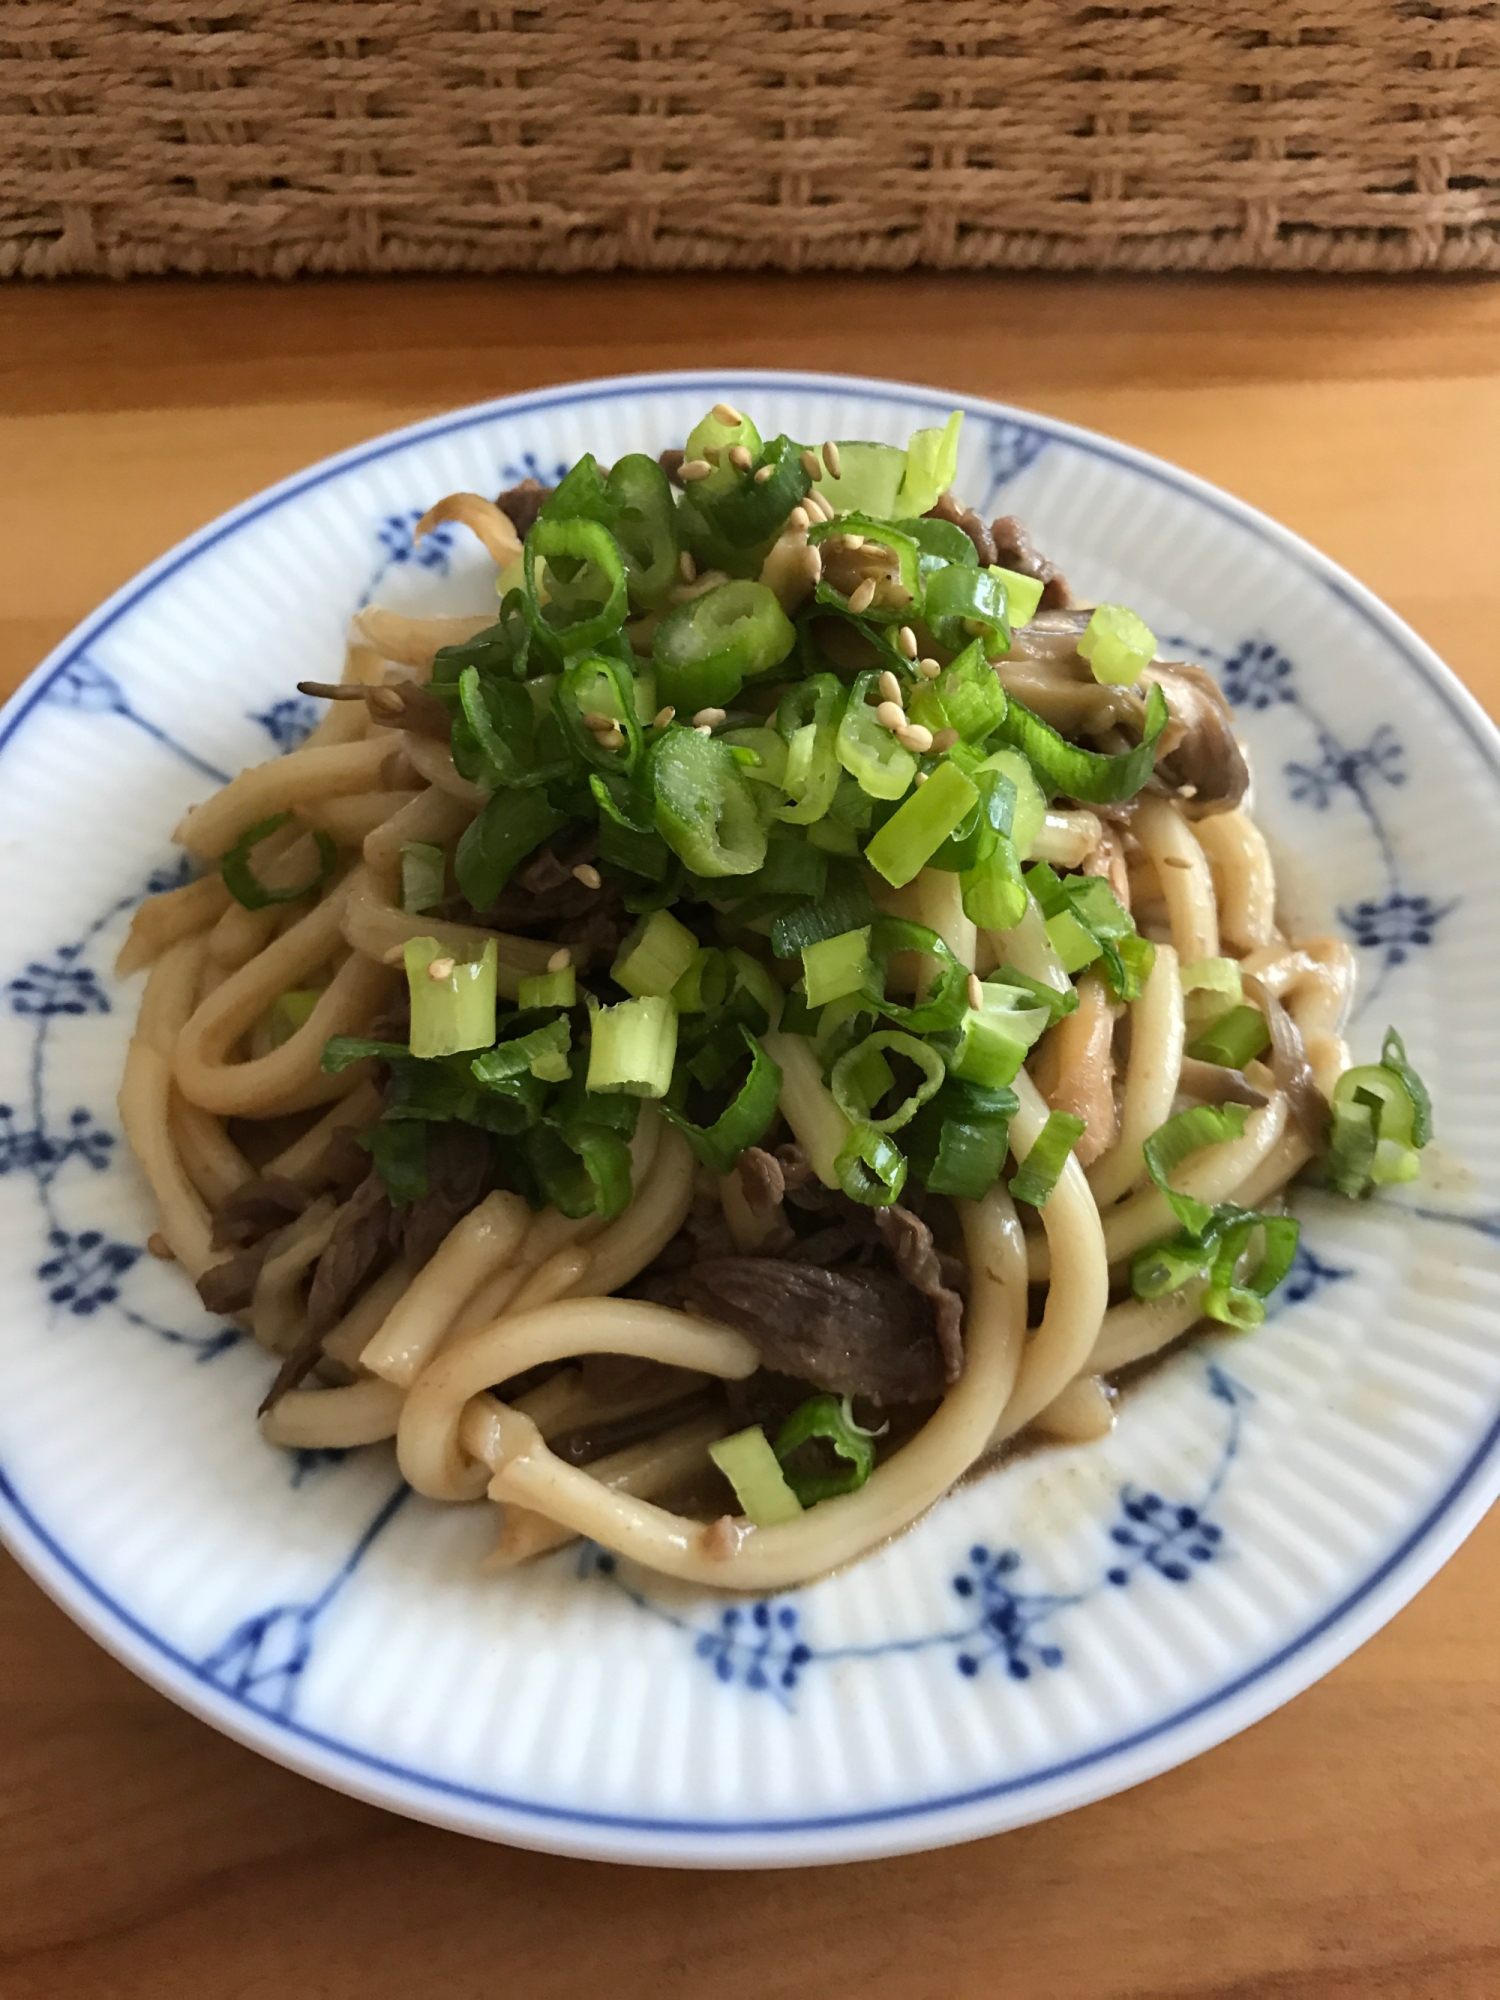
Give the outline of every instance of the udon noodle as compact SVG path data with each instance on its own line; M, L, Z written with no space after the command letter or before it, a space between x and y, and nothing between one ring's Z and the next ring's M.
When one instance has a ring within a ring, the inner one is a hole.
M155 1246L278 1361L261 1428L282 1447L393 1445L405 1480L431 1500L499 1507L498 1569L585 1538L667 1575L735 1590L774 1590L829 1572L897 1533L1020 1432L1086 1442L1114 1422L1114 1378L1204 1324L1248 1328L1291 1256L1286 1184L1330 1148L1346 1194L1410 1172L1426 1102L1402 1057L1352 1073L1342 1036L1355 970L1344 943L1288 936L1227 708L1202 670L1161 660L1146 628L1117 606L1082 611L1015 521L986 525L948 496L956 431L919 434L907 452L767 443L720 404L681 453L576 470L559 490L450 496L427 515L473 529L500 570L500 622L362 612L323 718L301 747L242 773L184 816L174 836L207 872L140 908L119 970L149 969L120 1095L124 1126L160 1213Z

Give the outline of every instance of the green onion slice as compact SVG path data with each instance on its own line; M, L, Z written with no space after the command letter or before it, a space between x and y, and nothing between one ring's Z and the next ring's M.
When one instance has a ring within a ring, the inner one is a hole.
M1354 1067L1340 1077L1334 1091L1326 1179L1333 1191L1355 1199L1375 1186L1405 1183L1418 1177L1418 1153L1429 1143L1432 1132L1431 1100L1426 1087L1408 1061L1401 1038L1391 1027L1384 1038L1381 1063Z
M409 937L403 950L410 997L410 1055L420 1059L442 1057L473 1049L487 1049L495 1040L497 985L497 943L490 938L476 957L458 957L431 936Z
M824 1393L808 1399L794 1410L775 1437L774 1453L803 1509L830 1498L860 1489L868 1479L875 1466L875 1439L880 1433L868 1431L854 1421L851 1399ZM835 1473L804 1472L788 1462L799 1448L814 1440L825 1441L845 1464Z
M441 845L422 842L406 842L400 848L402 908L409 913L419 914L441 903L446 897L446 856Z
M758 581L740 579L725 582L674 608L657 626L652 642L658 700L674 706L684 722L706 706L725 706L734 700L745 681L772 670L792 652L797 634L771 589Z
M834 1171L840 1188L850 1198L866 1206L889 1206L898 1199L906 1179L908 1162L898 1147L883 1133L866 1121L854 1125L834 1161Z
M900 602L873 602L856 616L875 625L904 623L916 610L922 589L920 551L915 541L888 523L860 513L839 514L834 520L814 522L808 533L809 544L816 547L832 538L852 533L862 535L867 546L879 546L889 550L897 569L895 596ZM816 603L851 613L849 597L821 579L815 591Z
M1170 711L1160 687L1153 682L1148 693L1143 736L1139 746L1113 757L1070 745L1054 728L1016 701L1011 701L998 729L1004 740L1024 753L1052 792L1090 803L1115 803L1134 797L1148 781L1153 771L1157 744L1170 719Z
M1085 1128L1085 1121L1075 1114L1055 1112L1050 1113L1045 1125L1016 1173L1009 1181L1008 1188L1013 1199L1027 1202L1040 1208L1049 1200L1069 1156Z
M1009 1088L987 1088L951 1077L906 1129L905 1145L913 1171L930 1191L959 1199L980 1200L1002 1177L1009 1145L1009 1122L1018 1108L1018 1098Z
M460 891L476 911L486 911L497 899L516 867L545 840L568 823L568 816L554 807L541 789L495 792L460 837L455 854L455 874Z
M477 1081L487 1086L503 1084L526 1072L545 1082L565 1082L571 1074L568 1052L571 1044L571 1027L565 1015L527 1033L502 1041L475 1058L471 1064L471 1072Z
M677 1044L677 1014L668 998L645 995L611 1006L590 1003L591 1035L587 1085L589 1092L630 1094L637 1097L664 1098L670 1088Z
M766 859L767 835L759 814L753 789L740 770L728 745L688 727L674 725L665 730L650 749L649 768L655 796L656 829L687 866L700 876L717 877L751 874Z
M877 718L876 709L866 698L875 689L879 676L873 671L860 674L852 685L839 724L836 740L837 759L864 792L874 798L893 800L901 798L911 786L917 770L917 760Z
M728 1480L745 1517L758 1527L771 1527L798 1518L804 1509L787 1481L772 1446L760 1426L754 1426L709 1445L709 1456Z
M846 693L834 674L820 672L789 686L776 710L775 726L788 747L781 783L789 802L778 809L777 817L789 823L811 825L823 819L833 803L840 773L836 744Z
M681 1084L674 1086L673 1099L662 1106L664 1116L684 1135L696 1156L718 1176L728 1173L743 1152L763 1138L777 1115L783 1072L756 1037L742 1025L737 1030L751 1061L748 1076L726 1108L712 1124L705 1126L692 1123L680 1110Z
M1240 1005L1227 1011L1187 1045L1185 1054L1194 1059L1239 1070L1270 1048L1271 1036L1264 1017L1259 1010L1249 1005Z
M1102 684L1127 686L1136 683L1142 670L1155 656L1157 642L1154 634L1134 612L1121 605L1102 604L1095 607L1088 624L1078 642L1078 653L1090 665L1095 679Z
M1233 1140L1242 1135L1248 1114L1247 1106L1231 1104L1220 1107L1199 1105L1170 1117L1144 1142L1143 1153L1150 1177L1165 1198L1182 1227L1194 1235L1201 1234L1213 1216L1211 1207L1195 1197L1176 1191L1170 1184L1170 1175L1183 1160L1205 1147Z
M883 1030L867 1037L846 1051L834 1064L828 1082L836 1104L853 1125L863 1124L882 1134L902 1129L941 1088L947 1071L941 1055L929 1044L901 1031ZM875 1117L875 1108L896 1085L887 1055L903 1056L919 1071L919 1082L886 1116Z
M534 631L565 655L591 650L620 629L629 611L625 566L613 537L599 522L583 518L557 519L541 516L526 537L524 552L526 612Z
M938 764L925 785L914 790L874 836L865 849L865 859L896 888L912 881L947 839L977 808L981 798L975 785L954 763L945 759Z
M220 871L226 888L243 907L253 911L294 902L317 892L331 877L337 864L337 850L334 841L324 830L312 830L318 857L318 869L305 883L283 888L269 888L255 876L250 859L253 849L290 822L293 816L290 811L284 811L255 824L220 858Z

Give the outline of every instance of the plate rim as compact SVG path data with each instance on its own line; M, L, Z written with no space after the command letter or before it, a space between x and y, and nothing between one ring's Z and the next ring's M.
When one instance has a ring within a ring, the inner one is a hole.
M221 1733L320 1783L423 1820L474 1835L591 1859L707 1867L831 1863L940 1846L1036 1821L1109 1796L1188 1761L1272 1712L1341 1662L1398 1613L1448 1560L1500 1493L1499 1411L1425 1513L1387 1554L1315 1620L1274 1652L1165 1717L1078 1755L964 1791L844 1813L753 1820L656 1818L511 1797L410 1767L224 1693L203 1680L196 1665L91 1577L51 1534L0 1466L0 1540L61 1609L130 1670ZM1 753L60 674L124 615L198 557L245 526L332 479L410 447L498 419L525 417L554 407L694 389L751 393L758 388L887 399L1014 422L1155 480L1268 543L1377 631L1436 695L1500 781L1500 730L1437 653L1367 587L1304 538L1252 505L1165 459L1063 419L986 398L878 377L801 370L693 369L591 377L463 406L384 432L299 470L206 523L123 584L62 639L0 708Z

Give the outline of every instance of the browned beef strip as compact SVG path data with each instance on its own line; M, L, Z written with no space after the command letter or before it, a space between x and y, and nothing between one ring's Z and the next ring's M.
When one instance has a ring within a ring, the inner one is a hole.
M678 1280L685 1304L693 1311L736 1328L752 1341L767 1367L836 1394L863 1396L880 1403L918 1401L942 1394L944 1373L931 1302L900 1278L880 1270L835 1270L769 1257L727 1257L698 1264Z
M1065 609L1072 605L1072 594L1060 568L1037 551L1025 526L1015 517L999 517L992 523L990 532L995 553L990 559L1001 566L1043 582L1045 586L1038 607L1042 611Z
M299 691L314 697L333 700L363 700L372 720L382 726L403 729L447 744L451 736L451 712L444 702L426 687L414 681L403 681L385 684L298 682Z
M428 1127L427 1156L427 1194L396 1213L394 1229L414 1270L422 1268L454 1226L477 1205L490 1184L493 1160L489 1135L476 1127L453 1120Z
M390 1261L391 1205L378 1175L372 1168L340 1211L331 1236L314 1269L303 1332L281 1366L259 1410L262 1415L309 1374L318 1361L326 1335L336 1325L359 1292Z
M549 1448L566 1463L581 1466L641 1442L714 1407L719 1392L716 1386L704 1387L670 1403L582 1427L549 1441Z
M942 495L924 518L944 520L960 528L973 543L980 565L986 567L997 562L995 543L980 517L973 509L964 507L954 499L951 493Z
M339 1126L332 1132L315 1169L317 1183L343 1203L351 1196L370 1170L370 1156L350 1126ZM403 1021L398 1039L405 1040L408 1031ZM377 1039L393 1039L397 1037L371 1036Z
M781 1205L785 1195L785 1179L781 1162L772 1154L756 1146L745 1149L739 1158L736 1169L749 1207L757 1216Z
M963 1298L953 1282L963 1268L956 1259L943 1258L935 1247L929 1226L900 1204L874 1211L875 1224L900 1276L931 1302L934 1310L937 1338L942 1353L945 1379L950 1386L958 1380L963 1370Z
M211 1243L214 1248L244 1248L256 1243L303 1212L310 1198L298 1184L278 1176L260 1175L245 1182L222 1200L213 1213Z
M250 1305L268 1246L262 1241L207 1269L197 1281L197 1290L206 1310L225 1317L244 1310Z
M518 869L494 903L484 911L471 913L478 922L506 933L544 936L549 942L568 945L581 969L614 956L634 920L624 908L622 885L607 876L598 889L576 879L572 870L597 855L597 830L573 827L542 847ZM452 912L462 921L469 913L466 905Z
M518 534L523 540L535 522L543 506L554 489L543 485L535 479L529 477L497 496L496 506L509 517Z

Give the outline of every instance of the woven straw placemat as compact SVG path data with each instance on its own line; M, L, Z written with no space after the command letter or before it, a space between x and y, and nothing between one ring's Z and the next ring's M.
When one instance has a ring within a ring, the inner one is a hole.
M1500 266L1500 7L1491 0L1202 0L1086 6L1058 0L894 0L863 6L762 5L747 0L537 0L523 8L431 0L179 0L0 0L0 274L716 267L993 267L1468 269Z

